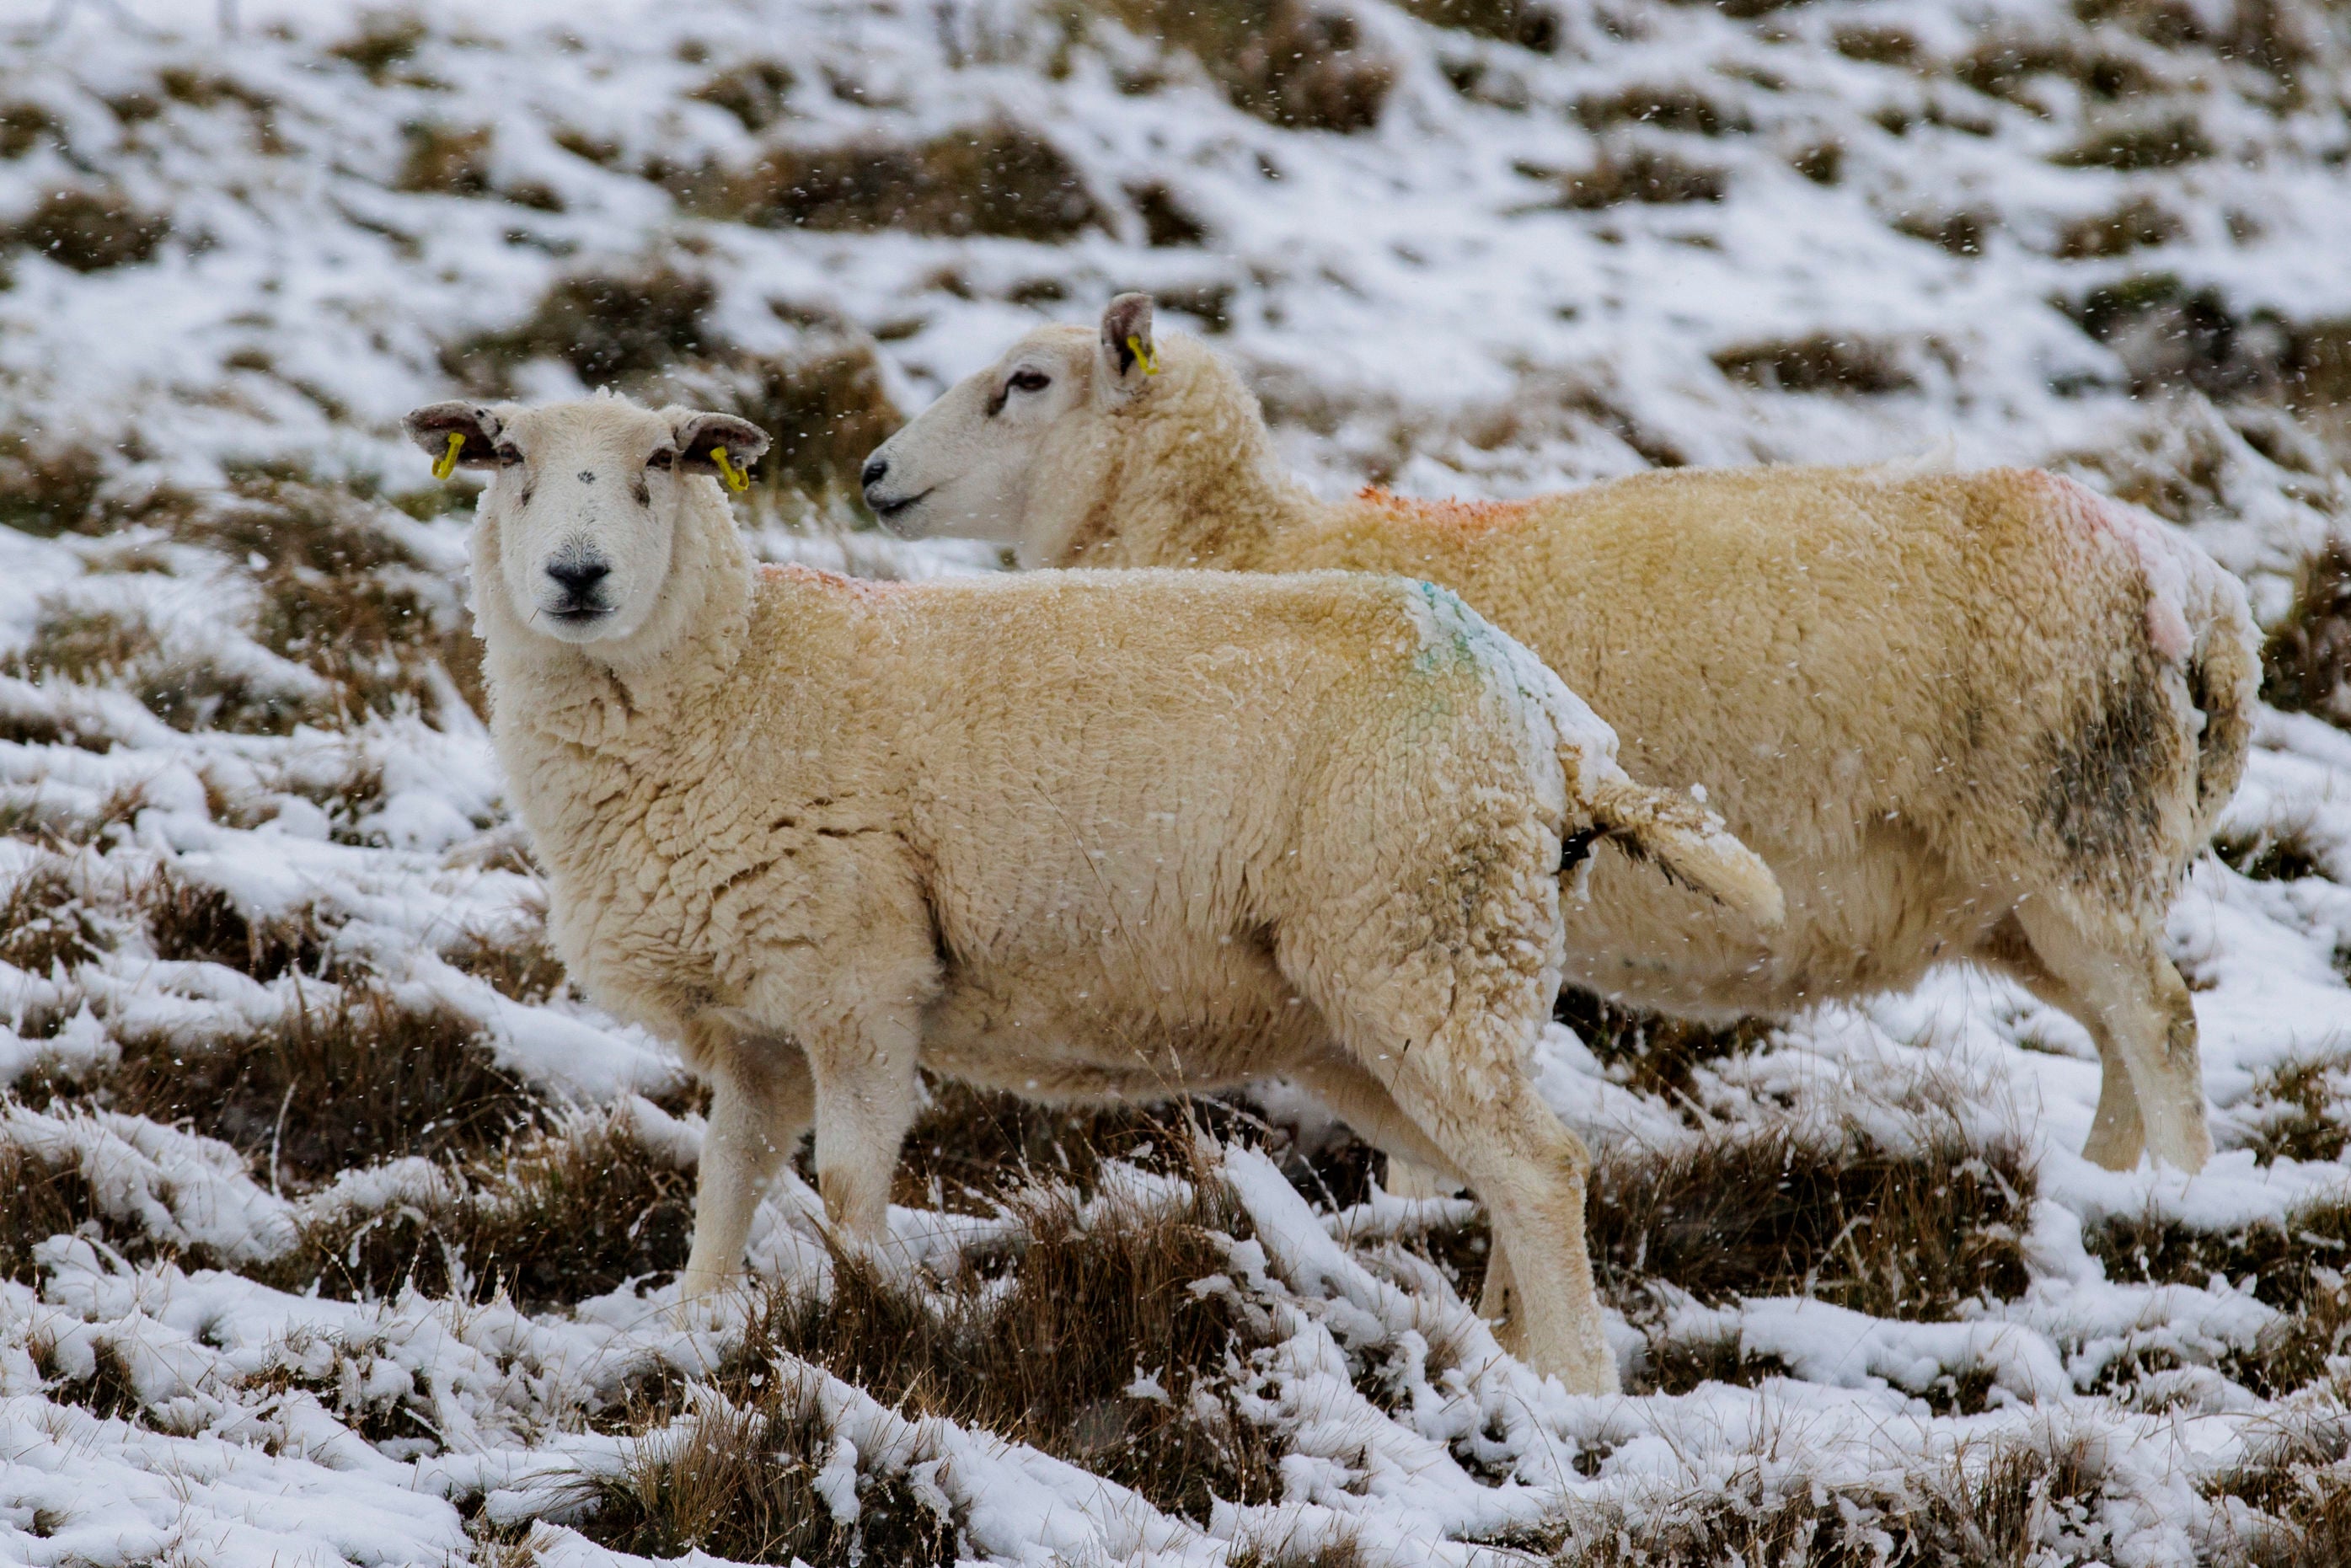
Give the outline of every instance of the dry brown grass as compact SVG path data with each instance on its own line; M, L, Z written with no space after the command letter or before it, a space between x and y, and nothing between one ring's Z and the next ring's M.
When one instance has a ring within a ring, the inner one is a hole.
M403 127L406 155L392 187L402 192L476 197L490 194L492 185L490 153L496 134L489 127L459 127L431 121L417 121Z
M1240 1219L1212 1180L1203 1179L1187 1208L1159 1215L1113 1203L1081 1214L1069 1195L1031 1188L1015 1200L1020 1235L1007 1251L913 1290L883 1278L861 1259L836 1255L832 1290L825 1300L785 1290L772 1296L745 1346L713 1380L737 1405L773 1415L778 1355L811 1361L908 1415L939 1415L1036 1446L1141 1491L1159 1506L1206 1521L1214 1499L1258 1502L1280 1495L1275 1440L1234 1407L1229 1386L1252 1350L1271 1342L1270 1322L1230 1290L1193 1290L1194 1282L1227 1274L1226 1248ZM634 1551L670 1550L695 1539L708 1551L768 1562L759 1540L717 1534L733 1511L758 1516L763 1489L796 1487L805 1454L747 1455L738 1442L705 1443L699 1435L679 1460L643 1460L607 1489L589 1531L606 1543ZM867 1527L893 1530L898 1541L926 1542L938 1516L886 1492L868 1503ZM665 1419L678 1407L678 1391L639 1416L641 1426ZM1165 1398L1127 1392L1142 1374L1155 1375Z
M60 967L68 970L111 947L111 937L83 902L64 862L47 860L18 876L0 895L0 962L42 977Z
M453 966L485 981L510 999L535 1007L567 990L569 983L567 970L540 931L528 937L499 938L479 932L464 932L441 956Z
M1540 54L1552 54L1560 46L1561 13L1541 0L1402 0L1404 9L1425 22L1514 44Z
M2335 1568L2351 1560L2351 1443L2338 1419L2321 1418L2278 1429L2241 1464L2214 1479L2204 1489L2208 1497L2235 1498L2253 1510L2256 1517L2211 1559L2225 1568Z
M31 439L11 433L0 434L0 525L41 537L53 537L69 531L99 531L90 526L109 472L105 456L89 444Z
M2346 1296L2342 1270L2351 1259L2351 1204L2338 1197L2314 1199L2289 1212L2281 1222L2265 1221L2229 1232L2199 1231L2153 1212L2115 1216L2085 1228L2085 1241L2114 1281L2206 1285L2217 1275L2287 1314L2249 1351L2231 1352L2220 1364L2224 1373L2266 1396L2283 1396L2331 1375L2326 1359L2340 1353L2351 1323L2351 1296Z
M2062 167L2099 168L2124 172L2173 168L2214 157L2218 150L2193 112L2182 111L2149 118L2134 118L2090 131L2074 145L2051 155L2050 162Z
M57 1165L12 1144L0 1141L0 1277L25 1282L34 1282L37 1275L31 1250L38 1243L57 1235L73 1233L94 1218L95 1209L89 1185L78 1165Z
M312 706L298 698L207 663L189 661L166 650L152 628L142 619L104 611L89 611L52 597L42 604L30 639L11 662L11 673L29 680L113 685L128 691L160 719L184 732L207 729L249 734L284 735L312 715Z
M2222 862L2248 878L2263 881L2292 881L2325 875L2325 859L2318 846L2310 840L2304 828L2298 824L2269 825L2249 836L2231 832L2214 835L2212 851Z
M1572 210L1594 211L1625 204L1669 204L1698 202L1719 203L1728 193L1728 174L1721 169L1692 162L1670 152L1638 144L1604 149L1594 163L1584 169L1563 173L1525 167L1521 172L1559 183L1561 205Z
M2002 1444L1985 1458L1980 1449L1964 1454L1941 1475L1927 1475L1897 1490L1880 1487L1830 1489L1801 1480L1740 1476L1718 1491L1635 1513L1613 1505L1572 1518L1552 1560L1562 1568L1716 1568L1724 1563L1802 1564L1806 1568L1958 1568L2093 1560L2104 1536L2090 1518L2104 1484L2089 1448L2077 1441Z
M2241 1146L2252 1148L2260 1164L2283 1157L2304 1161L2335 1162L2351 1143L2351 1130L2342 1118L2351 1108L2351 1058L2338 1055L2302 1058L2260 1071L2239 1111L2255 1120L2254 1133Z
M24 247L77 271L89 273L146 262L172 230L169 216L138 209L118 192L68 187L47 192L29 212L0 232L0 245Z
M870 138L820 147L773 146L751 170L690 193L716 214L758 225L852 233L895 229L946 237L994 235L1060 244L1105 221L1077 165L1049 140L1028 127L1000 118L914 143Z
M1588 1218L1590 1243L1603 1294L1637 1312L1649 1280L1660 1280L1710 1303L1743 1297L1805 1295L1880 1317L1922 1321L1949 1320L1968 1301L2016 1299L2029 1283L2021 1244L2038 1183L2022 1149L2006 1143L1974 1145L1956 1131L1928 1127L1912 1152L1889 1151L1855 1131L1839 1145L1823 1146L1780 1130L1729 1130L1665 1158L1645 1154L1605 1155L1595 1163Z
M266 983L293 972L320 974L331 936L331 919L312 906L254 921L222 890L162 870L129 889L129 902L159 959L222 964Z
M754 468L755 486L770 504L800 496L863 506L857 476L866 456L904 422L885 389L880 361L870 341L813 333L800 352L781 356L732 355L719 361L678 369L664 379L672 395L692 405L737 414L769 433L775 444Z
M1608 93L1588 95L1576 101L1575 115L1586 129L1597 133L1624 124L1640 124L1661 130L1711 137L1751 131L1752 125L1740 110L1721 103L1695 87L1683 83L1667 84L1633 84Z
M355 1207L324 1216L311 1226L295 1252L268 1265L266 1272L287 1289L309 1287L341 1299L381 1299L408 1285L433 1295L486 1299L502 1291L528 1311L558 1309L641 1279L659 1283L684 1264L691 1237L693 1177L643 1145L621 1118L581 1113L507 1135L503 1148L480 1141L468 1155L447 1161L448 1194L443 1201L400 1201L385 1208Z
M838 1520L814 1481L831 1456L831 1435L813 1410L784 1411L773 1396L747 1406L708 1409L695 1418L684 1441L662 1452L650 1444L641 1448L622 1474L584 1490L595 1511L583 1527L593 1539L616 1550L667 1559L697 1548L723 1560L763 1563L807 1563L813 1568L869 1563L945 1567L957 1561L957 1527L902 1476L862 1474L857 1482L859 1518L847 1525Z
M381 989L350 984L266 1029L221 1040L186 1041L152 1034L122 1039L120 1063L90 1088L91 1101L113 1110L183 1125L234 1145L259 1164L265 1181L313 1186L346 1170L400 1156L472 1153L496 1147L537 1110L538 1100L497 1063L472 1021L440 1008L403 1006Z
M1727 348L1711 356L1718 369L1730 381L1765 391L1799 393L1823 392L1881 395L1915 390L1917 382L1895 343L1865 336L1817 333L1801 339L1762 341Z
M499 396L507 390L507 375L514 364L538 356L562 359L587 385L605 384L655 372L722 346L706 323L706 314L717 297L715 286L705 277L662 264L635 270L586 273L559 279L539 300L529 319L513 331L470 340L443 356L448 368L479 393Z
M2176 214L2151 196L2142 194L2130 198L2110 211L2076 219L2061 228L2053 254L2060 259L2072 260L2112 258L2136 250L2167 244L2185 234L2185 224Z
M735 65L712 76L690 94L691 98L716 105L735 116L746 130L755 134L764 131L785 117L787 97L796 79L793 72L782 62L769 58L756 58Z
M2351 726L2351 548L2332 540L2319 554L2304 564L2294 606L2286 619L2271 631L2263 648L2262 699L2279 709L2313 713L2341 725Z
M1094 0L1131 29L1191 51L1236 107L1284 128L1350 133L1367 130L1377 123L1395 78L1393 64L1365 45L1353 17L1306 0ZM1462 14L1495 17L1503 7L1479 1Z
M1554 1019L1571 1027L1617 1081L1646 1092L1685 1100L1690 1092L1693 1071L1702 1063L1753 1051L1767 1040L1773 1026L1761 1020L1748 1019L1726 1028L1714 1028L1612 1003L1593 993L1563 987L1554 1007Z

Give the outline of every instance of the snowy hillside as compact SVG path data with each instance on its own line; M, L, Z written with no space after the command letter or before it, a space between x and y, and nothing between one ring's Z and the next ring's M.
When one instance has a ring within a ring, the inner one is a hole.
M2323 0L774 0L353 8L293 0L19 0L0 7L0 1560L57 1563L609 1563L639 1555L813 1563L2332 1563L2351 1555L2351 12ZM779 437L744 509L765 554L890 575L996 570L992 550L896 546L862 528L844 481L894 423L1040 319L1081 320L1132 287L1246 369L1295 464L1322 487L1507 497L1661 465L1955 456L2053 466L2155 510L2244 576L2273 639L2252 774L2173 915L2172 952L2195 989L2220 1155L2196 1179L2081 1162L2099 1069L2079 1029L2005 984L1958 971L1870 1007L1709 1034L1566 1000L1541 1061L1545 1092L1598 1150L1593 1232L1628 1397L1571 1399L1501 1355L1473 1312L1486 1242L1474 1205L1386 1197L1369 1153L1278 1084L1247 1103L1058 1117L942 1087L907 1149L890 1267L831 1255L797 1177L763 1209L752 1252L770 1291L714 1313L673 1314L702 1120L673 1051L580 1002L543 943L544 895L489 758L462 582L470 490L434 485L395 423L422 401L620 385L747 414Z

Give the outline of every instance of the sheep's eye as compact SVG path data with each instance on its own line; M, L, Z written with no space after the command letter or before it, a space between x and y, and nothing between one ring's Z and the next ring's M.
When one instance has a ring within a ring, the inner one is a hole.
M655 469L668 470L674 467L677 454L672 449L665 448L656 452L648 459L647 467Z
M1008 389L1023 392L1034 392L1043 390L1050 384L1050 378L1043 372L1025 369L1014 373L1008 381Z
M495 454L496 461L502 466L514 466L520 465L524 460L518 450L511 444L500 444L496 449Z

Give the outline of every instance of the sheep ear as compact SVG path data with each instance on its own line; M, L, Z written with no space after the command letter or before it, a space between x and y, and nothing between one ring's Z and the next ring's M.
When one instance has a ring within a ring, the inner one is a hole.
M729 467L737 472L746 471L769 448L769 437L759 427L739 417L716 413L681 411L672 418L677 465L684 470L705 473L720 473L716 451L724 447Z
M452 434L463 436L455 465L468 468L493 468L498 465L495 451L503 423L489 406L452 400L425 405L410 412L402 423L408 438L435 459L446 461Z
M1158 373L1158 363L1153 334L1154 302L1148 293L1130 292L1118 295L1108 304L1102 318L1100 349L1103 386L1113 399L1130 398L1142 391L1148 378Z
M1597 834L1615 843L1634 859L1647 862L1667 878L1708 896L1764 930L1784 923L1783 894L1768 864L1729 832L1719 816L1687 798L1619 779L1603 780L1591 789L1588 802Z

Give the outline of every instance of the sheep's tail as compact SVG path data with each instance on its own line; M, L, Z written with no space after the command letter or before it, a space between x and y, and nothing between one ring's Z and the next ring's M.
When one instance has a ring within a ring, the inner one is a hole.
M2262 680L2259 635L2242 584L2206 557L2194 578L2187 609L2193 643L2182 664L2190 700L2205 719L2198 743L2194 841L2199 845L2210 837L2221 811L2235 792L2246 768L2252 734L2252 715Z
M1635 860L1650 864L1667 878L1708 896L1760 928L1776 928L1784 919L1783 894L1769 865L1729 832L1720 818L1691 798L1639 785L1611 768L1614 777L1583 780L1583 804L1591 815L1591 827L1566 839L1562 874L1580 877L1579 865L1596 841L1612 841ZM1571 780L1590 765L1580 748L1562 747Z

